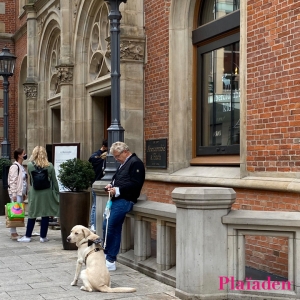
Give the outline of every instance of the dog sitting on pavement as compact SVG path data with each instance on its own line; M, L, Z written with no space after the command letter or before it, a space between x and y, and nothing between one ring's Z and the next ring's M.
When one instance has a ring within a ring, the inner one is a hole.
M83 282L83 286L81 286L81 290L90 292L95 291L110 293L128 293L137 291L135 288L125 287L120 287L110 288L110 275L108 270L106 266L106 262L104 253L103 249L101 245L101 241L100 237L92 232L87 228L80 225L76 225L71 229L71 233L67 238L67 242L75 243L78 248L78 258L76 268L75 276L73 282L70 284L73 286L77 285L79 275ZM81 271L82 265L84 262L86 266L86 269Z

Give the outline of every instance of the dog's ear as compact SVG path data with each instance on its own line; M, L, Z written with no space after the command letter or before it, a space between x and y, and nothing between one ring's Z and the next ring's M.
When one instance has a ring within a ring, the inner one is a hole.
M83 229L83 234L85 238L89 236L91 233L91 231L87 228L83 228L82 231Z

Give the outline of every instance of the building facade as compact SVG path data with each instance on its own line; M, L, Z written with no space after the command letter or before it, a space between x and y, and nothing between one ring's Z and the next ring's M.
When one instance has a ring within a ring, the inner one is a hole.
M120 61L121 67L121 124L125 130L125 141L146 163L146 180L143 191L148 200L172 203L171 192L179 186L214 186L231 187L238 193L234 209L298 211L300 207L299 193L300 189L300 133L299 84L300 58L298 54L300 25L299 17L300 5L297 1L245 0L129 0L121 5ZM81 157L86 158L101 145L111 121L111 102L109 8L105 1L94 0L0 1L0 45L7 45L17 57L16 73L10 80L10 122L9 135L12 147L23 146L30 153L36 145L76 142L81 143ZM272 251L273 238L249 237L247 260L249 266L285 276L287 271L287 240L278 238L274 243L279 251ZM167 140L167 146L163 153L166 157L166 165L155 168L147 159L147 142ZM3 122L0 117L0 133ZM267 253L262 249L271 249ZM267 255L269 263L265 263Z

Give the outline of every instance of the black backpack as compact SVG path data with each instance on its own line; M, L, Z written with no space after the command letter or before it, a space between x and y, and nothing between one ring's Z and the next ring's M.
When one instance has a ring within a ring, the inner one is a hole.
M37 167L34 163L35 170L32 171L31 174L33 181L33 188L36 190L42 190L50 188L51 184L50 179L49 181L48 173L47 169L46 169L39 167Z

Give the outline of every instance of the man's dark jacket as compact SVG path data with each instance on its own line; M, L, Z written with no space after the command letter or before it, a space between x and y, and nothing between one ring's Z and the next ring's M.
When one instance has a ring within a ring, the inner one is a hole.
M93 153L89 159L89 162L92 163L93 168L95 172L95 176L94 181L100 180L104 175L104 173L103 172L106 166L106 160L102 158L101 157L102 154L106 152L99 149L99 150Z
M113 196L112 201L119 199L124 199L136 203L141 191L143 185L145 180L145 170L143 162L137 157L134 152L128 159L123 166L118 168L112 179L112 186L119 187L120 195L117 197Z

